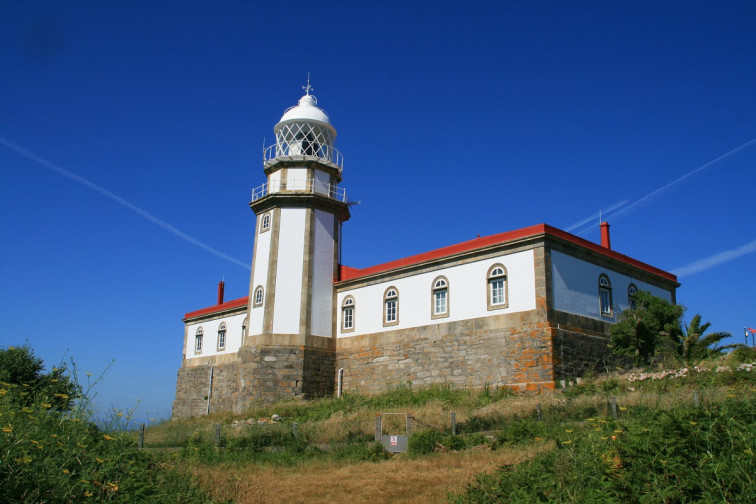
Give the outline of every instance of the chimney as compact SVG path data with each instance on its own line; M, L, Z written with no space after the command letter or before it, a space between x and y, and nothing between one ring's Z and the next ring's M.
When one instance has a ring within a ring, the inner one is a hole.
M601 246L608 249L611 249L609 228L610 226L608 222L601 222L600 226L601 230Z
M225 285L223 281L220 281L218 285L218 305L219 305L223 304L224 300L224 289Z

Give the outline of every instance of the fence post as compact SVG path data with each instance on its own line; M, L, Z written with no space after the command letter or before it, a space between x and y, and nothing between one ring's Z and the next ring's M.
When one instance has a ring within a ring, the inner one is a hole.
M381 442L382 430L381 418L381 414L376 414L375 423L375 441L377 442Z
M138 441L138 449L141 449L140 450L144 448L144 441L145 425L146 424L142 423L140 425Z
M408 439L412 436L413 432L413 422L414 418L412 414L407 414L406 421L406 434Z
M452 435L456 435L456 414L455 412L451 412L451 427Z
M293 422L293 430L292 428L293 436L296 438L298 438L298 424L297 422Z
M537 420L540 421L541 421L542 417L542 413L541 406L540 402L536 404L536 408Z
M699 408L700 406L700 402L699 393L697 389L696 388L693 392L693 403L695 408Z
M215 427L215 448L219 448L221 444L221 424L216 422Z
M618 418L617 405L617 400L616 396L611 396L610 401L612 418L615 420L619 419Z

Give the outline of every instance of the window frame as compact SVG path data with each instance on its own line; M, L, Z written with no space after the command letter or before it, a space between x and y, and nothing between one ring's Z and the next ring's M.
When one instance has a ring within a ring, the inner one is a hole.
M496 263L489 267L486 276L487 304L488 311L508 308L508 272L506 267L500 263ZM494 302L495 297L494 285L500 281L503 282L500 289L496 289L504 299L499 302Z
M203 343L204 331L201 326L195 331L194 342L194 355L202 354L203 348Z
M434 319L449 317L450 311L449 280L444 276L438 276L431 282L431 318ZM440 294L443 294L443 301L444 307L443 311L438 311L438 302Z
M341 306L341 333L347 333L355 331L355 325L356 303L353 296L349 295L343 299Z
M395 286L390 286L384 291L383 300L383 327L398 325L399 321L399 291Z
M611 281L606 273L599 274L598 283L599 305L599 312L602 317L613 317L613 305Z
M253 295L252 303L253 308L262 306L264 303L264 289L262 285L258 285L255 289Z
M272 216L271 212L265 212L261 217L260 234L261 234L270 230L272 222Z
M221 351L225 351L227 344L226 335L227 337L227 326L225 322L223 322L219 325L218 332L217 341L217 345L216 350L220 352Z
M635 296L639 291L637 286L632 282L628 287L628 307L633 310L637 310L637 300Z

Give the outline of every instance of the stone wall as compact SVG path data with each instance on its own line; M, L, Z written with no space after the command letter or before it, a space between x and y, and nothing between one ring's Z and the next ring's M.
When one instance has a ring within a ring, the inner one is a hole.
M195 416L206 414L209 402L210 412L223 411L230 411L233 407L236 389L237 362L219 364L210 364L187 367L183 366L178 370L176 396L173 405L172 417L177 418ZM210 384L211 368L212 370L212 389L210 390Z
M609 338L609 331L611 324L590 318L559 312L555 312L551 315L554 353L554 367L557 380L569 380L589 374L605 372L607 369L610 352L608 348Z
M540 321L537 310L393 331L339 339L335 367L344 368L343 391L370 394L379 393L407 383L423 386L442 383L458 388L494 387L507 386L520 390L550 389L555 385L552 359L551 334L547 322Z

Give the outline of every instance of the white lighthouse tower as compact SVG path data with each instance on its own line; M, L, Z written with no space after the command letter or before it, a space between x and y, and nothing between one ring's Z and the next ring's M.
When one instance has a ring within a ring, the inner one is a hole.
M308 82L304 95L295 106L287 109L275 127L276 143L264 149L263 161L267 182L253 191L250 205L257 218L249 296L247 334L240 352L239 395L237 405L249 400L271 400L290 395L318 396L332 393L335 371L335 326L333 281L338 277L341 224L350 218L344 189L338 186L342 178L342 155L334 146L336 131L325 112L318 107Z

